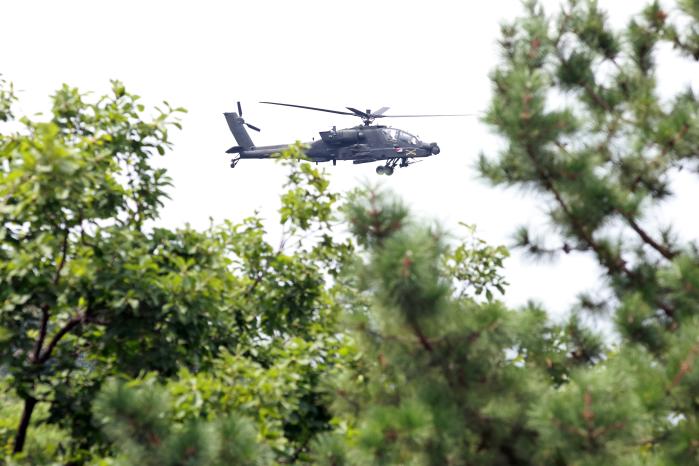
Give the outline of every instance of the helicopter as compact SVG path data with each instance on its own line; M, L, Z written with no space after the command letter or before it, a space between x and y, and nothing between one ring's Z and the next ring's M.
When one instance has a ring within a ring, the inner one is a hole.
M312 162L331 162L336 165L338 161L352 161L354 165L380 161L382 164L376 167L376 174L392 176L396 167L406 167L422 158L440 154L440 148L436 142L427 143L420 141L418 137L399 129L386 126L372 124L375 119L384 118L470 116L469 114L407 115L387 115L388 106L373 112L369 109L363 111L350 107L346 107L347 111L342 111L308 106L265 101L259 103L304 109L358 117L362 119L363 125L338 130L334 125L331 130L319 132L321 140L303 144L305 154ZM242 117L243 112L240 102L236 102L238 112L228 112L224 113L227 124L238 145L229 148L226 153L235 154L230 165L233 169L242 159L265 159L273 157L291 146L287 144L266 146L255 146L245 128L260 132L260 128L246 122Z

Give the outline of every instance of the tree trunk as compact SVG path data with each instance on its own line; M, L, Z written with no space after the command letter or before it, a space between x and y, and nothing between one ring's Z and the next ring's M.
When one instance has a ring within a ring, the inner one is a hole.
M13 449L13 453L18 453L23 450L27 432L32 414L37 401L35 398L30 396L24 400L24 406L15 439Z

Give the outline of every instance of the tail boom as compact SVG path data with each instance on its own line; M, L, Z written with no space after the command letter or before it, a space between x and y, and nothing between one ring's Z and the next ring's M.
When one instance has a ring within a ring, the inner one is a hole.
M226 150L226 154L233 154L234 158L231 161L231 167L235 167L240 159L263 159L274 158L291 146L287 144L266 146L256 147L249 135L245 127L246 125L257 130L257 128L245 123L244 119L237 112L226 112L224 114L227 124L236 141L237 145Z
M273 146L264 146L255 148L250 150L246 150L238 151L240 159L259 159L274 158L274 156L282 152L291 146L288 145L277 145Z

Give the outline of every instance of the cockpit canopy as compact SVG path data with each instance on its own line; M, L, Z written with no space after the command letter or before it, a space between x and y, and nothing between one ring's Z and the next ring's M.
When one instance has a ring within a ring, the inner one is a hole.
M407 144L418 145L419 141L417 137L406 132L395 128L385 128L383 130L386 137L389 141L395 141L401 143Z

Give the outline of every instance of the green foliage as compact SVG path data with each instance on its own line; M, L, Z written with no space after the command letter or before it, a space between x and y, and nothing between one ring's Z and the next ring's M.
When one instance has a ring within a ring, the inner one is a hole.
M549 464L560 460L564 464L618 464L621 460L626 464L640 464L641 450L633 445L639 439L648 437L651 433L651 424L634 389L635 380L612 367L598 367L574 373L570 381L542 399L532 417L532 423L542 435L540 442L541 448L537 453L541 464Z
M699 106L691 89L660 100L657 85L658 50L668 43L684 56L699 60L699 4L681 0L676 11L653 1L622 30L614 30L596 1L572 0L551 17L534 1L525 2L526 15L502 26L501 62L492 73L493 95L485 120L507 141L497 157L480 156L479 169L488 181L537 193L545 204L551 230L536 234L523 227L515 231L516 244L538 259L583 252L595 258L604 273L601 293L584 293L570 317L554 323L536 302L511 311L495 298L507 290L501 268L509 252L481 241L469 225L464 238L414 217L399 198L374 186L349 192L341 209L324 173L304 161L299 145L280 155L289 172L280 210L280 245L270 245L265 223L256 215L203 230L159 228L156 219L170 183L164 171L154 167L151 158L170 149L169 132L181 110L165 106L148 120L138 99L115 81L110 95L94 100L66 85L55 94L49 121L14 120L12 87L0 81L0 119L18 130L0 134L0 448L8 464L263 464L384 465L695 464L698 460L699 252L695 241L681 242L670 226L653 224L652 215L673 195L672 182L677 169L695 169L699 152ZM617 334L608 342L586 324L589 311L610 316Z
M257 358L266 360L264 365L248 357L225 354L216 361L211 371L193 374L184 369L176 379L170 381L165 385L173 400L174 418L181 422L193 418L215 419L220 413L239 412L255 421L260 440L271 448L280 459L293 460L301 454L316 433L329 429L330 416L323 401L327 394L320 382L323 375L354 355L350 345L341 336L327 335L316 336L311 342L297 337L271 344L265 348L256 347L250 350L258 353Z
M109 464L165 466L187 464L191 465L204 464L213 466L234 464L245 465L269 464L269 452L257 445L255 431L249 421L239 416L223 417L215 421L191 420L183 424L175 422L168 410L169 406L168 399L162 388L152 383L136 387L112 381L105 385L95 403L96 416L103 425L107 436L119 446L120 454L114 460L104 461Z
M646 212L670 195L667 183L674 169L691 163L699 143L696 100L691 93L682 93L667 103L657 99L653 51L655 44L667 40L665 32L670 25L661 7L655 2L628 25L627 40L614 47L616 33L606 25L605 17L595 2L572 2L554 19L547 18L540 9L509 27L513 41L505 50L515 47L546 50L541 62L534 63L519 55L507 55L494 74L494 96L486 121L508 140L508 147L495 162L482 157L480 164L482 174L494 183L533 188L550 196L550 221L560 233L560 246L543 245L528 230L522 229L517 233L517 243L537 255L559 252L588 251L595 255L608 274L608 282L620 299L639 291L649 305L662 308L664 320L679 322L683 315L673 296L673 287L660 282L671 262L692 263L695 255L685 246L673 244L665 234L656 234L643 225ZM556 97L563 93L577 99L566 106Z
M7 336L0 347L0 359L18 396L24 400L27 421L37 401L50 403L49 421L71 428L84 446L96 440L86 414L93 393L103 375L117 371L136 373L145 368L167 373L180 364L195 365L214 351L228 325L218 316L224 307L221 292L226 285L225 258L217 241L187 229L174 232L143 229L145 221L155 220L169 182L162 169L156 169L147 161L153 152L162 152L169 147L168 127L177 124L176 115L181 109L158 111L154 119L146 122L138 97L127 93L121 83L113 82L112 94L88 103L77 90L64 85L53 97L53 112L49 122L36 122L24 117L17 132L3 136L0 146L1 169L0 174L0 324ZM28 423L23 421L18 428L14 451L21 451ZM184 350L183 343L199 351Z
M222 400L212 399L206 409L239 409L258 419L259 436L281 457L297 456L317 431L327 430L329 417L318 377L349 351L334 331L340 306L333 297L343 285L331 283L352 251L351 243L334 240L332 208L337 196L328 190L327 180L309 164L290 163L288 191L282 199L281 222L285 229L280 247L269 245L261 219L252 216L236 226L229 222L199 232L187 227L169 231L154 224L170 183L163 169L154 168L151 158L169 149L169 127L180 127L175 115L183 110L164 106L151 121L143 118L144 106L117 81L110 95L91 101L77 90L64 85L54 96L51 121L37 122L23 117L19 130L0 139L0 220L0 367L5 382L24 407L7 422L16 426L5 434L15 453L28 450L38 421L71 432L54 444L55 458L81 463L97 452L107 453L118 436L107 428L103 436L91 408L104 380L111 375L138 381L144 372L169 383L168 390L199 381L228 393ZM184 444L208 429L237 430L237 426L226 421L215 428L194 422L208 413L185 409L179 413L183 425L193 424L174 445ZM248 388L238 393L227 383L240 377ZM3 88L3 102L12 103L12 92ZM290 161L299 157L299 147L285 155ZM256 389L271 395L263 401ZM168 403L152 407L157 411Z
M335 435L325 434L314 442L313 457L318 464L532 464L538 432L529 425L528 417L542 390L566 379L569 372L588 363L574 356L576 333L548 323L544 312L533 309L513 313L491 297L484 303L475 300L477 294L503 285L500 266L507 253L503 248L494 248L471 236L455 247L449 245L445 234L414 219L403 204L385 191L370 188L354 192L345 210L358 242L367 248L352 268L360 291L367 299L367 311L348 314L349 323L363 358L335 375Z
M25 464L48 465L59 464L58 459L61 455L61 446L67 443L70 438L70 432L53 425L44 422L48 417L48 410L46 405L39 405L34 414L36 422L30 429L30 433L23 452L13 458L16 463L9 459L12 452L14 437L16 432L17 420L20 416L23 404L20 399L8 392L8 387L3 379L0 383L0 389L2 393L0 397L0 458L11 464Z
M533 190L547 200L548 222L554 227L546 234L535 234L522 227L516 233L516 244L535 257L549 257L576 252L588 253L601 264L608 301L583 294L578 309L610 312L620 339L617 349L608 348L582 325L581 315L575 315L565 327L570 353L579 364L553 372L557 360L546 355L554 382L535 405L528 426L537 431L542 444L535 457L540 464L688 464L696 461L693 426L696 422L693 385L696 332L697 277L699 273L695 240L680 243L669 226L653 224L653 215L672 194L671 183L678 169L695 167L699 150L699 107L692 91L681 92L666 100L659 98L657 78L657 49L667 42L684 54L698 60L696 2L679 2L681 10L671 12L656 1L647 6L621 31L613 31L596 1L572 1L556 15L548 16L538 7L532 7L528 15L508 26L502 61L493 73L494 93L486 120L507 141L506 149L491 160L483 156L479 164L482 175L493 183ZM535 346L561 346L549 333Z
M494 298L493 289L497 290L500 294L505 294L506 282L500 271L504 264L504 260L509 256L508 250L503 246L492 247L483 240L475 236L476 226L463 224L471 236L456 246L450 249L444 257L446 277L450 277L456 281L456 286L461 289L462 295L472 290L476 296L483 294L490 301Z
M5 122L14 118L11 107L16 98L13 87L11 83L8 85L4 78L0 74L0 122Z
M287 181L284 186L287 190L282 196L282 206L280 210L282 224L290 224L294 227L305 231L310 229L314 221L327 228L333 218L332 207L337 199L337 194L329 191L329 182L318 169L314 168L310 163L301 163L296 169L291 171ZM302 159L302 147L298 144L291 147L293 148L280 156L286 166L294 166L294 160Z

